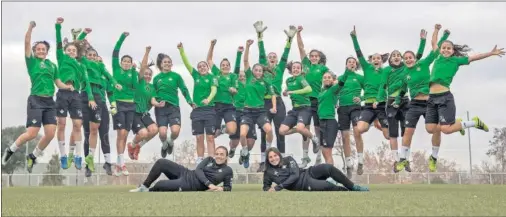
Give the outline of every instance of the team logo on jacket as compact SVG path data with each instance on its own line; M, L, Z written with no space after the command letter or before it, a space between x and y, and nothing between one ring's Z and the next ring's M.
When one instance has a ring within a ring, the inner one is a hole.
M411 78L411 76L409 75L405 77L407 78L405 79L410 80Z
M205 83L208 83L210 81L207 79L205 79Z
M421 71L421 68L419 67L418 66L416 70L418 71Z
M33 124L37 123L37 121L38 120L34 119L32 121ZM56 118L55 117L55 119L56 119Z
M212 167L213 165L213 163L209 163L205 166L208 167Z
M41 69L45 69L46 67L45 63L43 61L42 63L41 61L40 66Z
M222 169L219 169L218 172L221 173L222 173Z
M275 170L274 173L275 176L278 176L279 174L277 170Z

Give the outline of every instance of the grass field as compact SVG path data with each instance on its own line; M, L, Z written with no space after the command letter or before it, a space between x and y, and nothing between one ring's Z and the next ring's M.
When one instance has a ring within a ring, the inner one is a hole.
M506 186L490 185L373 185L370 192L292 192L286 191L271 193L259 191L260 185L235 185L232 192L211 192L133 193L127 192L134 186L68 187L18 187L2 189L2 216L145 216L298 216L381 216L425 216L429 215L445 216L475 216L506 215Z

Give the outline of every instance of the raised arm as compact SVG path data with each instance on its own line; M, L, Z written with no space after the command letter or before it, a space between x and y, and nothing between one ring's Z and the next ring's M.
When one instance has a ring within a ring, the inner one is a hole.
M181 57L186 68L191 75L193 71L194 70L189 61L185 53L184 48L182 43L180 42L177 46L178 49Z
M25 56L26 58L30 58L32 56L31 39L32 31L36 26L36 25L35 21L31 21L29 25L28 29L25 35L25 43L24 41L25 47Z
M282 183L278 185L274 188L277 191L279 191L291 185L296 182L299 178L299 168L296 162L292 157L288 156L289 165L287 165L290 170L290 176Z
M144 55L141 63L141 67L139 73L139 80L144 79L145 70L148 68L148 62L149 54L151 50L151 46L147 46L145 50L145 54Z
M280 61L277 67L279 69L277 73L281 72L279 76L282 78L284 72L287 64L289 53L290 53L291 45L293 38L297 32L297 28L295 26L291 25L290 27L289 25L289 30L284 30L285 34L287 35L287 39L284 50L281 57Z
M422 29L420 33L420 42L416 56L416 60L420 60L423 56L424 51L426 43L426 37L427 33L426 30Z
M444 29L444 33L443 35L439 41L437 45L438 45L439 48L445 40L446 41L450 35L450 30L446 29L445 31Z
M497 48L497 45L495 45L495 46L492 50L492 51L485 53L477 54L469 56L468 61L468 63L470 63L474 61L480 60L493 56L497 56L502 57L505 53L504 48ZM465 64L464 62L463 65Z
M113 75L115 78L118 74L119 75L121 67L120 66L119 53L122 45L124 41L129 34L128 32L124 32L120 37L115 46L113 52L112 57L112 61Z
M302 39L301 32L303 29L303 27L302 26L298 26L297 31L297 43L299 50L301 61L307 56L306 53L304 46L303 40Z
M330 91L334 93L334 94L338 94L339 92L345 84L347 80L351 73L347 69L344 74L337 79L334 84L330 89Z
M257 33L258 44L259 50L259 62L261 65L268 66L268 63L265 49L263 39L263 33L267 28L268 27L263 25L263 21L258 21L253 24L253 25Z
M58 63L61 64L59 63L63 60L65 53L64 55L62 39L61 34L61 25L64 21L64 19L60 17L58 17L56 21L55 27L56 33L56 44L57 42L56 49L56 55Z
M253 40L249 39L248 41L247 39L246 45L244 57L243 62L244 60L244 70L248 70L250 68L249 57L249 53L250 47L253 43Z
M350 33L354 47L356 54L360 64L364 70L364 77L365 75L365 69L370 66L370 64L365 58L359 44L357 37L356 30L355 26L354 25L353 31Z
M214 65L213 60L213 56L214 48L217 42L216 38L215 40L214 38L211 42L208 52L207 57L207 62L209 67L212 67Z
M235 74L239 75L240 71L240 66L242 54L244 50L244 47L243 46L239 46L237 51L235 63L234 72Z
M436 24L432 35L431 43L432 49L433 51L438 49L440 45L440 44L437 43L438 39L438 34L442 26L440 24Z

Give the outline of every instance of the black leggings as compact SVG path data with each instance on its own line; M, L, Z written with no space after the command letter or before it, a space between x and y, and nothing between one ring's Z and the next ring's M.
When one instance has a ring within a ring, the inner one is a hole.
M99 106L101 107L101 119L99 129L99 135L102 153L105 154L109 154L110 152L109 133L108 135L109 130L110 116L105 102L101 102ZM84 140L84 152L86 157L89 153L89 143L90 127L89 123L91 118L86 114L92 115L92 112L84 112L83 115ZM90 109L87 105L87 108L82 108L85 109Z
M303 187L302 191L345 191L352 190L354 183L350 180L338 169L332 165L328 164L319 164L321 165L313 166L308 169L306 179L307 179L306 186ZM337 182L342 184L345 187L335 185L326 181L327 178L332 178Z
M191 187L185 179L185 175L190 171L188 169L172 161L165 159L158 159L155 163L151 169L146 179L143 184L144 186L149 188L153 182L157 180L162 173L170 180L161 180L156 183L149 191L188 191L193 189Z
M265 107L267 111L268 117L270 122L274 122L274 126L273 128L276 136L277 146L277 147L281 153L285 153L285 136L279 134L279 129L286 116L286 108L283 101L282 101L281 97L278 97L276 102L277 106L277 114L273 114L269 111L272 107L272 102L269 98L269 100L265 100L266 105ZM266 134L262 128L263 127L260 127L261 135L261 152L265 152L266 150Z
M409 98L403 97L405 98L402 98L401 102L398 108L395 108L390 105L393 103L394 99L389 99L388 101L388 105L386 109L387 120L388 122L389 137L392 138L398 138L399 136L399 126L401 130L401 137L403 137L405 130L405 117L408 110Z

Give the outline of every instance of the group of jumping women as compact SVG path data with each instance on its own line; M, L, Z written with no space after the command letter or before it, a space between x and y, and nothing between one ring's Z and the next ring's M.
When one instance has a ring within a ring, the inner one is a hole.
M171 154L182 124L179 103L178 88L193 110L190 114L192 130L197 142L197 169L189 170L166 159L157 160L144 184L133 191L231 190L232 170L227 165L227 158L233 158L237 145L241 144L239 163L248 169L250 153L256 140L255 124L261 129L261 161L259 172L264 170L264 191L293 190L363 190L368 188L355 185L350 181L354 168L350 145L350 125L352 125L358 156L357 174L363 174L364 159L362 135L374 124L390 142L393 158L393 172L410 171L409 160L411 139L420 116L424 116L428 133L432 134L432 153L429 159L429 170L435 172L442 132L448 134L459 132L464 135L464 129L472 127L488 132L488 127L476 116L471 122L456 118L456 108L450 85L460 66L492 56L503 56L505 51L496 47L490 52L468 56L469 47L455 44L447 39L451 33L446 29L438 43L438 34L442 26L436 23L431 41L432 51L423 59L427 33L424 29L420 33L420 45L417 52L395 50L389 54L374 53L366 58L359 45L355 26L350 34L357 57L347 57L344 73L338 76L326 66L327 58L320 50L311 50L307 55L301 35L302 27L289 26L285 33L287 38L280 61L275 53L266 54L263 38L266 27L261 20L255 23L259 50L259 61L251 66L249 54L253 40L247 40L245 47L239 46L232 74L230 61L224 57L217 66L212 59L217 40L211 41L206 61L199 61L195 69L187 58L182 42L177 45L182 61L195 82L192 97L181 75L172 71L173 61L167 54L159 53L155 63L148 63L151 47L147 46L139 70L130 55L119 57L120 49L129 32L122 33L114 48L112 59L113 76L108 72L98 53L85 37L93 31L87 27L83 31L72 29L73 41L62 40L61 30L64 19L58 17L55 25L56 33L57 65L46 58L51 44L45 41L37 41L31 47L31 34L36 25L32 20L25 37L25 61L32 86L27 105L27 129L4 153L2 160L3 165L25 143L35 138L43 124L44 134L34 151L26 156L29 173L57 131L61 166L65 170L73 164L80 170L84 158L87 177L94 171L94 155L99 137L105 157L104 168L109 176L113 174L108 137L110 112L117 135L118 156L114 171L115 175L128 175L123 153L127 147L130 159L137 160L141 147L158 134L161 141L161 156ZM285 136L295 133L302 134L303 157L300 168L292 157L285 156ZM333 166L332 151L339 129L342 133L347 177ZM296 35L301 61L288 62L291 43ZM68 112L73 123L68 152L65 146L65 128ZM214 139L223 134L229 134L230 150L222 146L215 148ZM310 140L317 155L316 166L305 169L310 161L308 154ZM149 188L162 172L171 180L160 181L153 188ZM291 99L292 109L287 112L282 96ZM343 184L344 188L325 181L328 177ZM285 70L291 75L285 81L286 89L282 89ZM152 65L156 65L160 73L153 78ZM156 124L148 112L155 107ZM402 149L398 151L399 130L402 137ZM129 131L135 133L135 138L127 143ZM277 148L272 147L273 131L276 135ZM203 158L207 141L208 158ZM82 145L82 127L84 127L84 149ZM59 90L54 101L55 83ZM311 120L314 126L314 134L309 129ZM243 53L244 70L241 70L241 58ZM320 164L321 152L326 164ZM357 74L357 69L362 69L363 75ZM215 186L223 181L224 187ZM106 97L109 101L110 111L107 107Z

